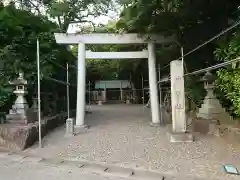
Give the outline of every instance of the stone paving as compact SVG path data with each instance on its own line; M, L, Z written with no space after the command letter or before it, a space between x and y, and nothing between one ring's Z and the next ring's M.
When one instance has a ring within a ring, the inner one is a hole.
M196 142L192 143L178 143L174 144L169 142L167 135L167 128L161 127L153 127L149 126L150 118L150 109L146 109L139 105L104 105L102 106L90 106L91 114L87 115L86 124L90 125L90 129L86 132L77 136L68 138L64 138L64 127L60 127L43 139L44 148L38 150L37 145L25 151L28 153L35 154L45 157L61 158L71 160L85 160L94 162L98 162L117 165L132 168L145 169L178 176L179 175L194 176L213 180L218 179L225 179L234 180L239 178L239 176L227 175L224 171L222 166L225 164L232 164L240 169L240 141L234 138L226 139L210 136L198 136Z

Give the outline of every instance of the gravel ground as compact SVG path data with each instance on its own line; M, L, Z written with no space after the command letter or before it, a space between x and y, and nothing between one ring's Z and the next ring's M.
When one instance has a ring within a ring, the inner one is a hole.
M222 168L222 164L232 164L240 169L240 141L234 138L226 139L210 136L199 136L195 143L170 143L167 134L166 128L149 126L150 119L150 109L144 109L139 105L104 105L102 106L91 106L92 114L87 115L86 122L91 127L86 133L70 138L64 138L64 127L60 127L43 139L44 149L38 149L37 145L25 151L27 152L40 155L46 157L59 157L72 160L84 160L115 164L126 167L140 168L173 174L195 175L202 178L213 179L224 179L235 180L240 176L227 175Z

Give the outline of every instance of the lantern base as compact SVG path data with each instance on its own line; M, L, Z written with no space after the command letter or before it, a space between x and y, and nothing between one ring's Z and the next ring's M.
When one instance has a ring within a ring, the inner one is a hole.
M213 92L208 90L208 93L203 102L203 103L199 109L197 114L197 118L208 120L217 120L221 122L228 121L231 119L230 115L226 112L225 108L223 108L221 104L217 98L215 96Z
M7 115L6 116L6 122L10 124L26 124L24 125L37 121L38 115L37 117L38 113L33 111L32 109L28 109L27 111L26 109L26 113L11 113Z
M194 121L193 126L193 131L201 134L207 134L211 135L220 136L219 125L219 121L215 120L205 119L198 119Z

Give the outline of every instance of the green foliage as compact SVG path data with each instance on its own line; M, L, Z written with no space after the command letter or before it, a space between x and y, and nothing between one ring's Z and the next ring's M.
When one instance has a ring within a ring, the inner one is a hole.
M180 56L180 50L179 46L183 46L185 54L197 46L215 35L224 29L229 26L229 20L233 20L240 4L238 0L229 1L221 0L215 0L211 1L207 0L196 0L192 1L186 0L161 0L157 1L141 0L135 0L131 1L122 1L124 5L124 9L116 26L126 32L149 33L156 33L164 35L176 35L179 45L172 45L168 52L163 57L163 53L157 53L157 59L160 59L161 67ZM203 47L197 51L184 58L188 72L203 68L210 65L217 63L213 53L216 48L216 41ZM186 79L186 88L187 90L196 102L200 102L200 98L202 98L204 93L203 87L195 84L194 81L199 81L200 77L196 77L198 78L193 80ZM170 73L166 70L162 70L161 75ZM235 46L231 51L234 55L237 50ZM163 47L160 47L162 52L164 52ZM235 42L236 45L239 42Z
M27 0L12 0L18 7L20 9L28 10L29 12L33 12L38 15L42 15L50 18L55 20L55 22L57 22L59 27L59 31L66 32L70 23L75 22L82 24L86 23L90 23L90 25L94 25L88 17L92 18L96 17L100 15L106 15L109 10L115 9L113 5L111 0L60 0L62 1L56 0L39 0L35 1ZM9 1L7 0L3 0L3 2L9 3Z
M240 56L240 31L238 31L231 34L230 38L225 37L225 39L221 39L223 40L219 42L219 47L216 49L215 54L219 61L225 61L229 60L234 59ZM235 69L237 64L233 64L236 66L234 67Z
M226 69L219 70L217 73L217 82L216 80L217 89L222 100L225 101L229 101L228 106L229 108L235 115L240 116L240 75L239 62L235 63L234 63ZM238 31L233 33L233 35L229 40L226 36L224 41L223 39L219 44L219 48L216 49L215 54L219 61L224 62L222 61L227 61L240 57L240 31Z
M19 70L23 70L30 81L34 82L36 77L36 37L40 38L41 60L42 73L45 75L53 76L59 79L64 79L64 71L60 70L54 66L49 64L48 60L56 61L63 65L70 59L72 63L75 59L68 53L64 47L56 45L52 32L60 31L65 32L71 22L85 23L89 22L89 17L95 17L102 14L106 14L111 8L111 0L64 0L60 1L52 0L37 1L37 6L30 1L14 0L23 8L28 10L28 12L15 9L13 4L7 7L0 6L0 35L1 39L0 50L0 57L5 69L0 84L5 85L8 81L14 77ZM238 8L240 4L240 0L233 0L229 1L223 0L195 0L193 1L185 0L117 0L124 7L118 22L110 22L105 26L99 26L95 29L91 27L83 27L80 32L113 32L117 33L126 32L147 33L155 33L163 35L175 35L178 43L167 46L160 45L156 46L158 63L163 67L173 60L180 56L180 46L184 46L184 52L186 53L205 41L218 33L223 29L229 26L229 21L236 18ZM133 60L129 61L121 60L87 60L87 76L88 80L108 79L120 78L118 79L127 79L132 78L137 88L141 87L141 75L146 79L148 75L147 60ZM214 57L213 51L216 49L216 42L211 43L183 59L185 60L188 72L208 66L216 63L216 58L221 61L225 61L239 56L240 47L239 42L240 33L236 31L231 38L228 37L222 38ZM234 63L233 70L222 70L218 72L217 86L221 97L225 97L225 103L230 105L236 115L240 114L238 89L239 85L238 80L240 76L238 71L239 65ZM95 51L137 51L146 48L146 46L118 45L111 46L107 45L91 45L86 48ZM197 83L200 77L186 79L186 88L195 102L199 103L204 93L202 86ZM44 80L44 86L53 91L57 87ZM58 25L50 22L43 15L45 12L48 17L57 21ZM169 66L161 71L162 76L169 74ZM35 16L29 12L37 12L42 16ZM45 11L39 11L40 7ZM76 46L73 50L76 54Z
M240 73L239 69L236 69L232 70L220 70L217 72L217 76L218 78L216 82L217 87L220 91L220 95L224 102L224 99L228 100L231 104L228 104L229 108L229 110L235 114L235 115L240 116L240 90L239 92L240 86Z
M1 74L0 85L1 89L9 87L8 81L15 79L19 72L23 70L25 78L29 81L29 94L33 95L36 91L37 68L36 63L36 43L38 38L40 42L40 59L41 73L45 76L53 76L59 79L65 79L65 70L60 69L49 61L54 61L64 66L68 60L71 64L74 59L74 57L62 46L57 45L54 38L53 33L58 30L57 25L49 21L45 18L32 14L29 12L16 9L14 6L10 5L0 9L0 35L1 39L0 48L0 60ZM42 91L50 91L56 88L58 85L49 82L43 79L42 84ZM0 99L0 107L5 103L9 96L4 90L1 90Z
M41 45L41 49L45 52L41 58L41 60L51 59L53 60L57 59L51 51L50 43L53 44L54 40L52 36L50 39L51 33L50 28L57 28L53 24L45 20L42 20L38 17L34 16L29 13L25 11L21 11L17 10L13 7L6 6L0 13L0 30L1 42L0 46L1 52L0 57L2 61L4 68L3 74L7 81L14 77L21 69L26 74L27 78L33 80L33 76L37 75L35 71L32 70L36 68L36 41L37 37L42 41ZM43 73L49 74L52 69L48 67L43 68Z
M192 77L185 77L185 88L186 98L192 101L191 102L192 104L193 102L195 106L200 107L203 101L202 101L204 97L206 94L204 90L203 89L203 83L201 83L199 77L194 76Z
M136 0L132 2L130 6L125 7L124 11L122 12L120 21L118 23L118 28L122 28L127 31L130 32L135 32L144 33L148 32L155 33L161 32L161 34L166 34L170 35L175 34L175 33L179 26L178 20L177 13L173 12L175 11L175 6L174 1L169 1L169 7L166 7L165 2L161 1L156 1L140 0Z
M70 8L68 3L66 2L53 2L50 9L49 8L49 13L52 17L63 16L64 16L64 14L68 13L69 9Z
M4 106L9 99L9 97L10 97L12 93L5 88L4 88L0 86L0 108Z

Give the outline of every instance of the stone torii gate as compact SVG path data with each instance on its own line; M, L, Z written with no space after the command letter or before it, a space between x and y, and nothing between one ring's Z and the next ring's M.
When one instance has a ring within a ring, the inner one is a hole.
M85 115L85 80L86 76L85 63L85 59L130 59L134 58L137 59L144 58L148 59L149 77L150 96L151 102L151 111L152 119L151 124L156 126L160 124L159 110L158 93L157 88L156 65L155 47L154 44L159 44L175 42L173 37L165 38L160 36L154 35L150 35L139 37L139 34L115 34L103 33L81 34L73 34L55 33L55 37L58 44L66 44L71 45L78 44L78 48L77 83L77 101L76 118L76 122L75 129L81 128L80 129L85 127L85 121L84 123ZM85 44L147 44L148 46L147 50L131 52L98 52L86 51Z

